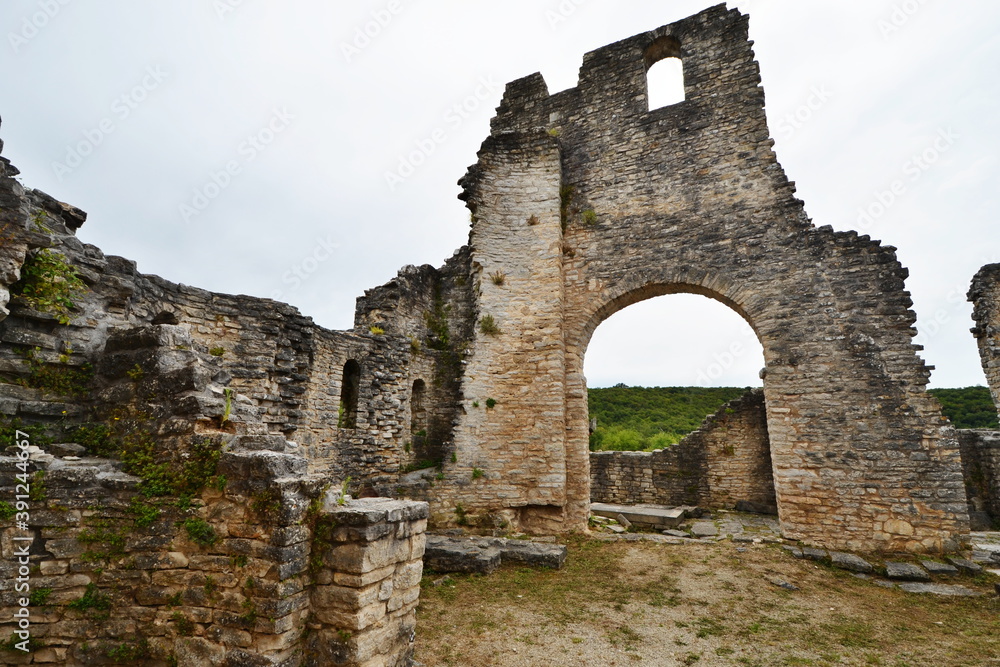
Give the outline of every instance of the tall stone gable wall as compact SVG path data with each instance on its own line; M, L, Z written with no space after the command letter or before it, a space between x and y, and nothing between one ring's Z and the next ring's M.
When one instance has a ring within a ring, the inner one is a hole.
M455 435L458 458L467 466L484 467L487 490L462 495L460 501L480 505L497 497L552 526L583 527L589 501L588 430L583 358L593 330L607 317L632 303L658 295L682 292L702 294L728 304L751 324L763 345L767 368L764 386L779 516L786 536L843 548L934 549L951 546L968 525L959 451L936 404L924 391L930 371L916 354L914 316L894 249L855 233L813 227L776 159L766 123L763 94L744 15L720 5L692 17L586 54L577 87L550 96L540 74L509 83L478 161L461 183L474 219L470 240L473 270L481 286L476 305L480 316L490 316L500 334L477 330L462 385L466 408ZM660 109L647 110L646 71L654 61L674 54L684 63L686 101ZM469 402L489 397L497 403L493 411L470 410ZM507 275L502 285L486 278L499 270ZM926 496L908 492L912 488L934 490Z

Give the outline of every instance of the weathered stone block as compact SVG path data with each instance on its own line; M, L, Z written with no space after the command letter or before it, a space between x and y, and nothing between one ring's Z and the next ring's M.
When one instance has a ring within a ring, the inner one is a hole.
M424 563L427 568L437 572L463 572L489 574L496 570L499 566L501 561L501 553L498 547L490 545L482 545L461 540L437 536L429 536L424 554Z

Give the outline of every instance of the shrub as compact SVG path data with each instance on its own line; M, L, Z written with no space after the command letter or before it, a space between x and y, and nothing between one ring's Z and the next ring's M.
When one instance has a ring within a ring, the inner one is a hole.
M496 336L503 332L501 330L496 323L492 315L487 314L482 317L480 321L480 331L484 334L492 336Z
M213 527L201 518L189 517L182 524L190 539L197 544L203 546L211 546L219 539Z
M29 255L21 269L21 279L11 287L11 294L21 297L27 305L37 311L54 315L61 324L65 325L70 322L70 313L75 306L73 299L76 295L86 291L86 286L73 266L67 263L64 255L47 249L43 249Z

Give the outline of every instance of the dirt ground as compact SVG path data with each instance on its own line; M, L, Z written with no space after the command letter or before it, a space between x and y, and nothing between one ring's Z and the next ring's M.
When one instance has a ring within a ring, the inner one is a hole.
M676 666L882 665L896 667L1000 666L1000 600L993 591L996 576L956 577L953 582L985 593L977 598L944 597L890 590L819 563L794 559L778 545L719 543L656 544L644 542L607 542L581 537L570 539L568 564L560 571L506 567L487 577L468 575L425 574L418 619L416 660L428 667L441 665L514 667L557 666ZM781 582L792 584L799 590L782 589Z

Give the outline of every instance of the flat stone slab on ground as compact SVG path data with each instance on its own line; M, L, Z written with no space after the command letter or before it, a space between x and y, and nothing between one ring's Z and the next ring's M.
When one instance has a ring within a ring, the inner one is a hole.
M502 563L518 563L534 567L546 567L556 569L560 569L565 562L568 553L566 546L557 544L543 543L521 540L500 539L493 542L500 550Z
M663 535L675 537L686 538L691 537L687 532L675 529L668 529L661 531Z
M874 572L874 568L870 563L859 557L853 554L842 552L830 552L830 558L833 565L840 568L855 572L864 573L870 573Z
M917 581L925 582L930 580L929 574L922 568L914 564L902 562L886 562L886 576L892 580Z
M682 507L650 506L652 505L632 506L604 503L591 503L591 513L595 515L615 519L620 514L633 524L638 524L662 529L667 528L675 528L684 520L691 508Z
M969 560L955 557L948 557L949 562L961 571L961 572L975 576L983 572L983 568L979 565Z
M825 559L829 556L825 550L807 547L801 549L803 559L804 558L817 561Z
M781 588L785 590L792 591L797 591L801 589L799 587L778 577L769 577L768 580L771 584Z
M954 585L910 582L897 584L900 589L911 593L927 593L946 596L973 597L982 595L982 594L962 586Z
M696 537L713 537L719 534L718 528L713 523L705 521L701 521L693 524L691 528L691 534Z
M487 546L465 539L433 535L428 535L423 560L427 568L441 573L456 572L490 574L499 567L501 560L500 549L495 546Z
M547 567L557 569L562 567L567 556L567 550L564 545L512 539L473 537L457 538L438 535L428 535L424 561L427 567L438 572L475 572L488 574L496 570L503 563L516 563L534 567Z
M958 574L959 570L954 566L934 561L922 560L921 564L930 574L934 575L953 576Z

